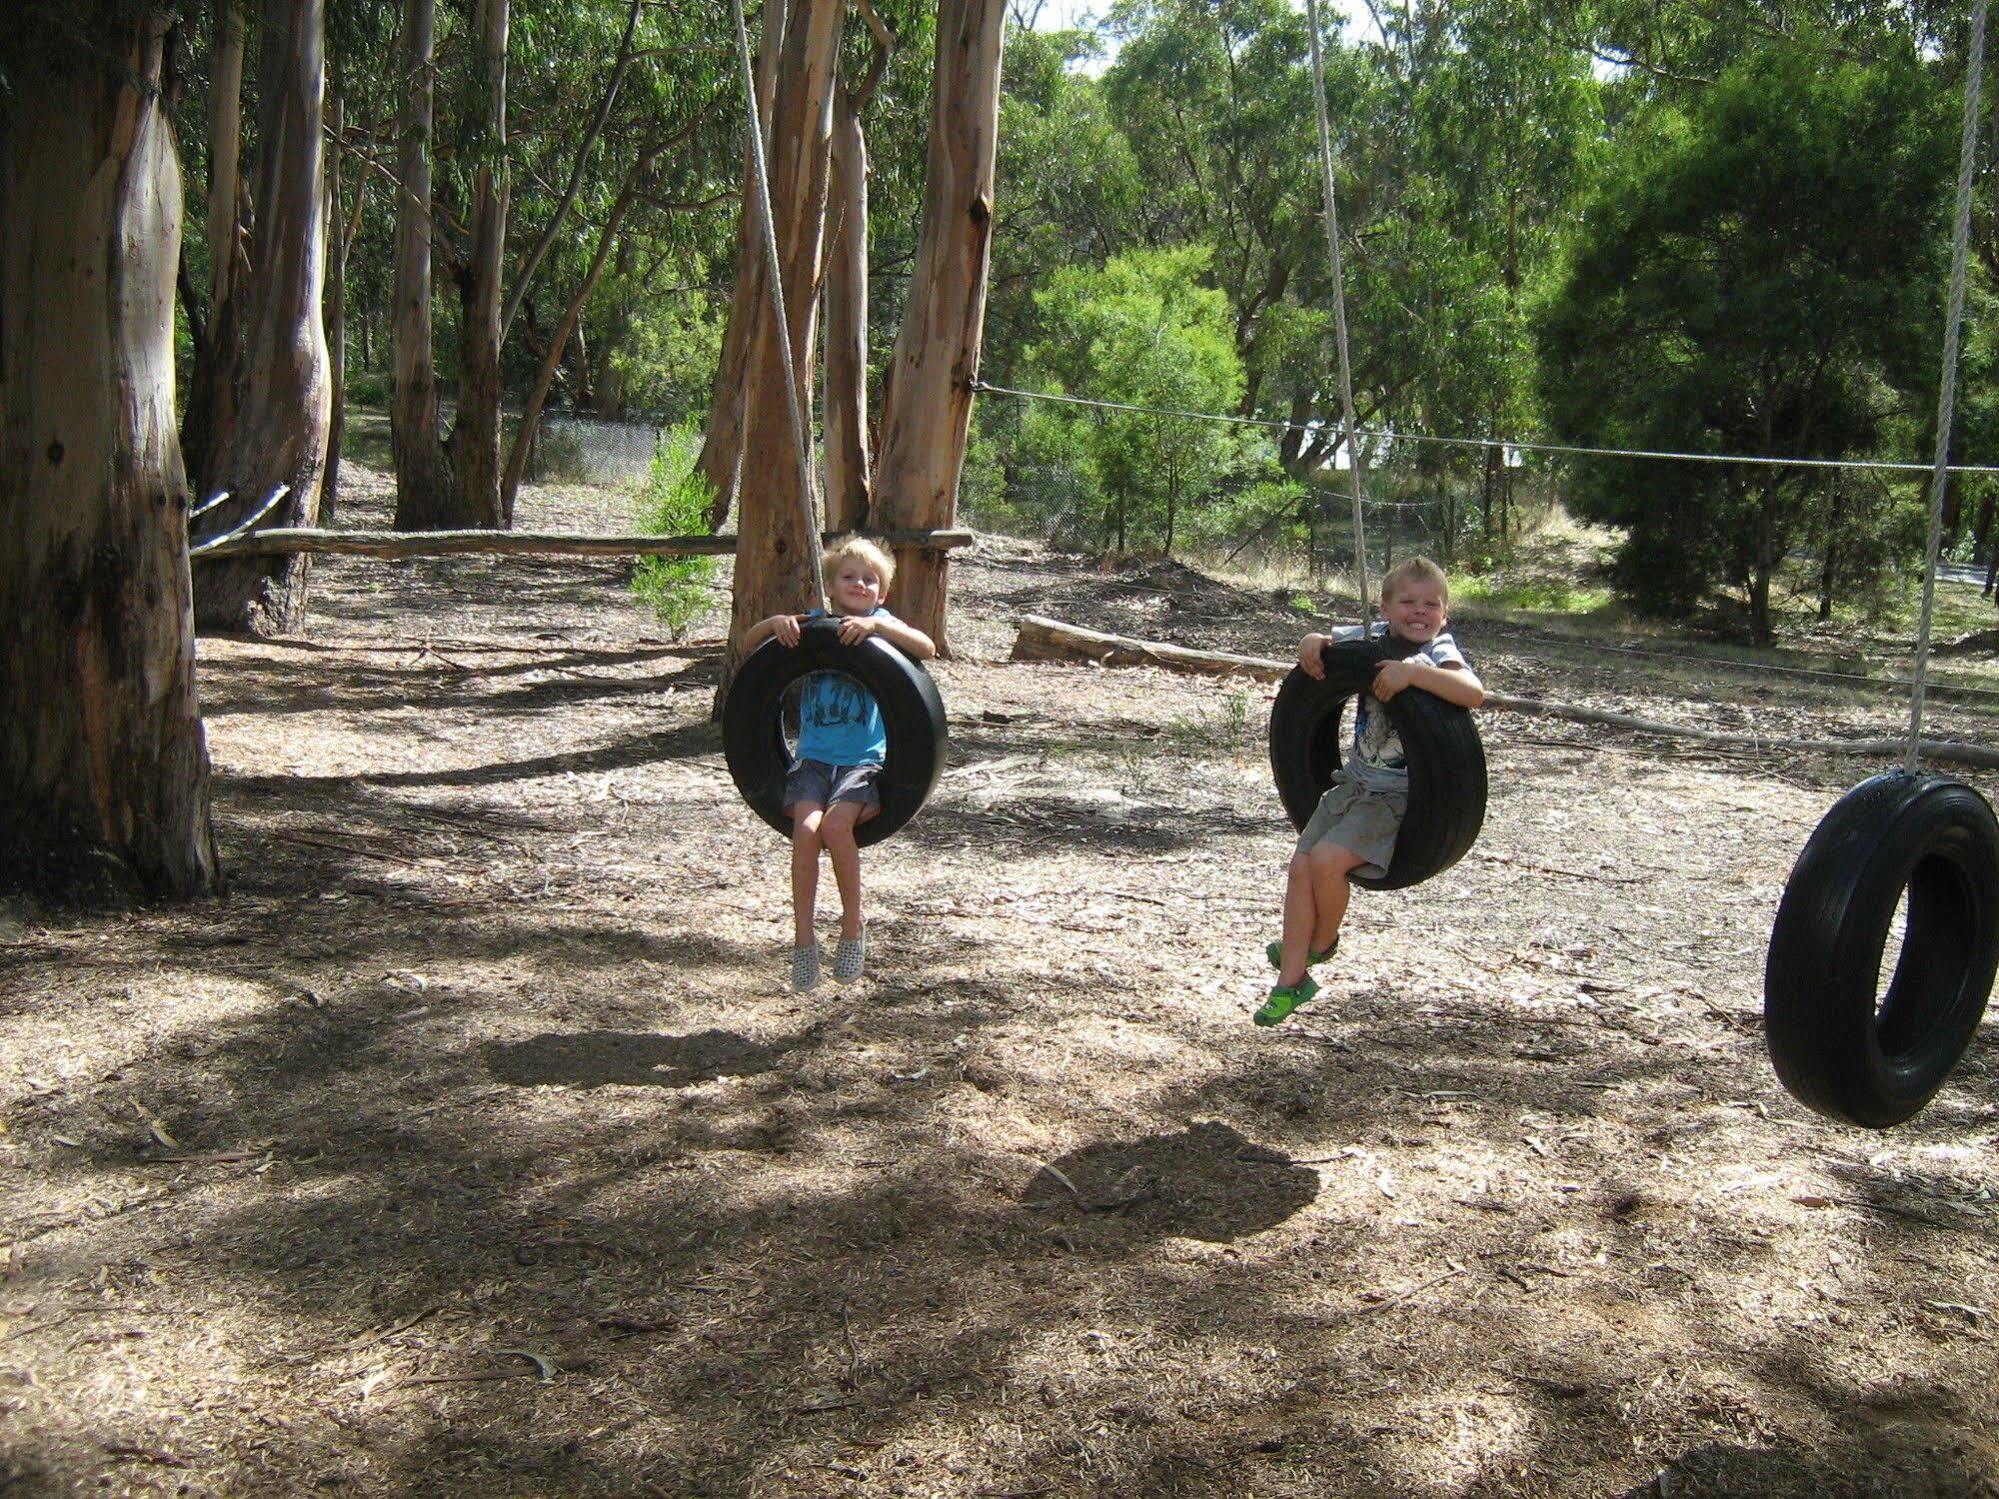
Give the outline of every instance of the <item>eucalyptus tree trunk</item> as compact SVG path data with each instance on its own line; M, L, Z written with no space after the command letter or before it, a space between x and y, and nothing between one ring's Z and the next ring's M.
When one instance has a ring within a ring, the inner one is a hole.
M474 71L480 82L481 113L470 139L475 162L470 252L464 281L459 396L450 447L459 493L452 528L508 528L512 524L511 506L503 502L500 443L501 409L502 276L509 192L506 133L506 59L510 11L509 0L478 0L473 26Z
M755 236L756 212L750 195L754 189L753 159L746 143L744 157L744 188L736 235L736 273L701 450L694 465L707 484L712 497L708 517L709 531L720 531L734 501L743 448L745 386L752 342L768 306L768 289L764 280L763 251ZM766 0L755 68L757 111L768 141L776 61L781 48L787 12L786 0Z
M336 65L327 98L326 222L329 239L326 294L324 308L330 412L326 458L321 482L320 517L323 523L332 521L337 506L341 443L344 431L347 326L346 265L366 195L367 179L365 167L355 181L356 206L352 220L343 220L344 100Z
M395 525L398 530L447 529L456 513L449 457L441 438L435 377L431 309L432 287L432 141L434 114L435 0L404 0L402 13L401 108L399 113L392 326L393 390L391 412L392 449L397 485Z
M324 0L264 0L260 29L259 101L251 268L245 289L245 372L233 421L216 429L210 464L213 483L232 497L201 526L210 536L253 518L280 485L289 491L279 505L254 523L260 528L310 526L317 522L328 437L331 395L322 316L326 235L326 200L322 175L324 107ZM195 573L195 613L198 626L271 635L296 630L303 622L310 557L296 555L232 558L200 564Z
M0 450L0 872L47 891L185 896L211 889L217 875L206 748L197 695L185 529L188 497L175 423L173 301L181 226L181 182L171 124L161 109L164 14L108 2L91 8L117 56L9 63L9 87L0 99Z
M248 268L241 249L240 198L241 99L245 33L237 0L214 0L210 103L208 121L209 169L206 208L206 231L211 261L208 313L205 336L196 340L186 408L181 425L183 460L199 498L214 494L208 459L215 430L232 422L242 375L243 339L239 290Z
M794 0L784 40L770 134L770 190L787 327L779 330L772 316L759 317L752 346L742 462L732 624L717 707L740 660L740 638L749 625L774 613L800 611L818 600L819 539L808 517L816 507L800 466L800 442L809 442L814 336L824 240L830 148L831 105L844 0ZM781 337L788 338L798 409L808 428L803 436L794 430L785 390Z
M884 399L872 510L877 529L935 529L954 525L959 478L968 441L972 394L981 352L993 207L1004 0L940 0L923 215L909 296ZM947 577L945 553L899 547L895 612L928 633L946 654Z
M868 525L870 477L867 384L868 271L868 162L858 100L844 85L836 92L831 143L827 265L825 287L825 405L826 528L835 531L858 529Z

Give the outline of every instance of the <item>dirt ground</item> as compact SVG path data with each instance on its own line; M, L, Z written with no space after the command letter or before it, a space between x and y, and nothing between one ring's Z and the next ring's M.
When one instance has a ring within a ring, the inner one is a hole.
M921 819L866 859L872 952L864 981L785 993L786 847L733 796L710 717L720 613L678 645L628 598L625 564L334 560L321 566L309 636L274 643L204 642L201 668L229 893L195 907L99 916L0 906L0 1490L8 1494L953 1495L1950 1495L1999 1493L1999 1246L1993 1242L1999 1078L1982 1043L1922 1117L1882 1135L1827 1124L1787 1099L1770 1073L1758 1032L1763 951L1789 865L1831 800L1880 764L1716 750L1489 712L1490 817L1472 855L1416 892L1360 895L1323 997L1280 1030L1252 1028L1288 841L1261 746L1270 689L1152 672L1007 663L1014 618L1026 610L1193 645L1286 655L1308 619L1286 601L1159 562L1112 568L992 539L954 568L951 769ZM1492 686L1709 725L1896 734L1896 699L1834 700L1823 683L1717 670L1698 694L1642 661L1556 651L1462 615L1459 633ZM590 491L530 491L521 524L625 528ZM1991 742L1991 705L1940 706L1937 731ZM350 466L359 524L382 506L381 478Z

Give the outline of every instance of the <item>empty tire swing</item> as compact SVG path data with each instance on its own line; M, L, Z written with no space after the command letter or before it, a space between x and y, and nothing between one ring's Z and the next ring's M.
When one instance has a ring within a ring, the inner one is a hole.
M1481 830L1487 799L1487 766L1472 712L1412 686L1383 705L1401 738L1410 776L1408 807L1385 874L1352 874L1354 884L1383 890L1409 887L1449 869L1469 851ZM1324 679L1293 668L1279 689L1269 720L1269 753L1278 794L1293 825L1302 831L1342 763L1343 728L1348 704L1371 685L1378 663L1412 654L1420 646L1385 638L1334 642L1323 648Z
M1896 770L1864 781L1836 803L1807 842L1786 884L1769 947L1765 977L1765 1036L1778 1078L1798 1101L1835 1120L1879 1129L1901 1123L1922 1109L1961 1059L1983 1014L1999 961L1999 823L1979 792L1945 776ZM1881 986L1883 959L1898 908L1905 914L1900 950L1884 991Z
M852 678L872 694L881 711L888 745L879 782L881 813L857 826L854 837L863 847L883 841L907 824L923 806L943 771L949 733L944 707L934 682L922 666L876 635L850 645L838 641L839 619L828 617L803 621L798 645L787 647L773 637L745 658L726 696L722 717L725 759L737 789L750 808L772 828L790 837L793 825L783 806L783 790L792 757L784 736L783 711L786 690L813 672L832 672Z

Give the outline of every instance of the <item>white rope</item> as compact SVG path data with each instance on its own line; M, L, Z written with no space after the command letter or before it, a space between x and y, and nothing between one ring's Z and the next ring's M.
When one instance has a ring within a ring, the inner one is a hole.
M1977 0L1973 15L1967 69L1938 415L1930 516L1905 765L1910 774L1918 769L1937 566L1940 561L1943 514L1948 482L1948 454L1952 433L1965 288L1972 188L1974 175L1988 0Z
M1933 475L1934 462L1785 457L1573 446L1514 438L1496 439L1472 438L1403 432L1392 428L1358 428L1361 436L1380 439L1385 443L1408 442L1541 453L1743 465ZM975 392L1090 407L1284 431L1315 432L1320 424L1273 418L1253 418L1169 408L1141 406L1062 394L1018 389L977 381L971 387ZM1955 475L1999 475L1999 465L1952 464L1947 471Z
M1356 580L1360 602L1360 623L1364 639L1371 622L1364 524L1364 474L1353 395L1333 161L1320 40L1320 20L1317 0L1306 0L1324 197L1325 224L1331 263L1338 363L1345 440L1352 486L1352 516Z
M762 126L759 116L754 66L748 40L742 0L732 0L733 16L746 93L747 124L753 165L753 203L758 215L784 383L787 409L797 448L800 510L806 539L817 538L823 532L811 479L810 435L800 403L790 343ZM828 608L821 572L814 557L810 571L814 598L822 612Z

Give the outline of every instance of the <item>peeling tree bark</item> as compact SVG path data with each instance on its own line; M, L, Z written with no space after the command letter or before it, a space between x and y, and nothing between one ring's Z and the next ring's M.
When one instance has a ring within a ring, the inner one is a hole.
M712 497L708 517L710 531L718 531L725 523L734 500L741 461L746 379L752 341L768 306L768 289L764 282L762 250L754 237L755 212L751 202L753 162L746 144L743 195L736 232L736 274L715 379L711 391L707 422L695 469L707 482ZM787 7L783 0L766 0L756 64L758 118L768 126L771 116L776 60L782 43Z
M243 335L238 291L248 270L241 246L240 201L241 94L245 35L237 0L213 0L210 107L208 121L209 165L206 228L211 264L206 335L197 339L181 432L183 460L197 495L206 498L215 492L208 459L215 431L232 423L242 375Z
M394 379L391 418L392 447L397 485L395 524L398 530L445 529L454 514L450 461L440 434L431 319L432 273L431 217L432 205L431 141L434 119L435 0L403 0L402 106L399 125L392 325Z
M286 499L259 524L310 527L318 518L329 427L331 392L322 314L327 216L322 170L324 109L323 0L265 0L260 28L259 109L251 270L245 285L245 373L232 423L217 429L210 467L213 484L232 498L202 524L207 534L217 534L254 515L280 485L290 486ZM205 569L195 579L195 620L201 627L269 634L295 631L304 619L309 559L237 560Z
M173 296L181 226L181 183L172 130L159 105L164 22L156 12L96 6L123 55L50 70L33 62L14 68L0 106L0 393L0 878L54 891L191 895L211 888L217 873L204 734L197 695L185 530L187 495L174 413Z
M500 441L501 409L502 276L509 194L506 135L506 59L510 13L509 0L480 0L473 22L476 65L482 79L483 113L475 137L479 154L474 183L470 251L464 295L459 396L450 447L459 492L453 525L506 527L512 524L511 506L503 500Z
M866 527L869 517L870 461L868 442L867 350L868 301L868 161L858 99L844 85L837 90L831 139L827 269L825 289L826 343L824 385L826 524L828 530L843 531Z
M788 329L779 330L770 315L758 319L746 410L732 622L717 707L740 661L740 638L749 625L773 613L802 611L817 599L818 536L806 519L809 494L801 496L798 444L785 395L780 337L788 334L798 403L809 427L814 335L824 241L833 84L844 0L796 0L786 32L770 134L771 197Z
M909 297L884 400L872 511L875 524L886 528L941 529L953 524L981 350L993 208L1004 0L941 0L937 22L936 59L922 224ZM942 554L899 549L895 611L932 637L946 655L947 564Z

